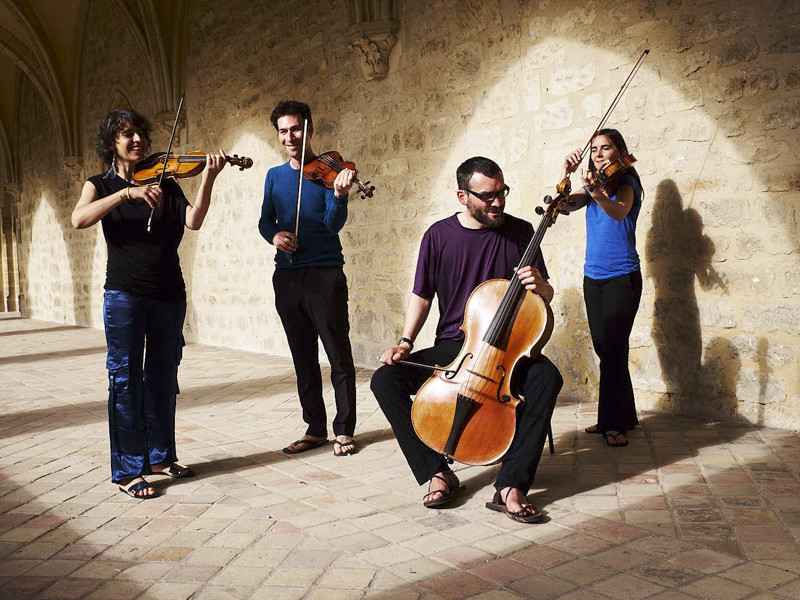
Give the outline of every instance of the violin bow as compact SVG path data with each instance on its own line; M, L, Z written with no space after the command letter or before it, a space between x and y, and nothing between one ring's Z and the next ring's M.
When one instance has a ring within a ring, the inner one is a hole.
M645 49L642 53L625 80L610 105L606 112L603 116L580 154L580 160L576 163L573 173L582 160L597 132L605 126L611 113L616 107L624 93L646 57L649 53L649 49Z
M170 154L183 105L185 96L185 90L180 99L175 119L166 155L164 157L164 166L159 177L158 186L160 187L163 180ZM151 208L151 213L149 217L146 229L148 233L151 232L151 224L155 208Z
M303 128L301 160L300 164L298 186L295 221L294 234L296 241L299 231L299 213L301 204L301 200L303 177L303 167L305 166L306 144L307 127L308 123L307 119L304 119ZM294 259L294 255L289 253L289 262L292 263Z

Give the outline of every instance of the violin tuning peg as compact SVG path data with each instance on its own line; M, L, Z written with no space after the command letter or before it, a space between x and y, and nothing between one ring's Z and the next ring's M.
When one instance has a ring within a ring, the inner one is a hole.
M558 210L559 214L565 215L569 215L570 213L570 212L564 209L560 209Z
M546 195L543 200L544 203L546 204L550 204L553 200L553 199L550 195Z

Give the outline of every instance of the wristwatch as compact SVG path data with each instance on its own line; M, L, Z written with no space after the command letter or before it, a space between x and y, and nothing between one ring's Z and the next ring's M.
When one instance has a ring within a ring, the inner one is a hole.
M402 337L397 342L398 346L403 343L405 343L409 344L410 348L408 349L413 349L414 343L412 340L406 337Z

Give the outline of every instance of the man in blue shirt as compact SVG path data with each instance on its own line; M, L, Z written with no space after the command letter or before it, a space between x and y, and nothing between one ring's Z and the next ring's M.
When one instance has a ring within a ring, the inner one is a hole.
M332 189L319 182L299 176L304 145L306 164L315 158L310 142L314 131L310 108L302 102L282 101L272 110L271 121L289 158L288 162L269 170L266 177L259 229L261 235L278 249L275 256L276 269L273 278L276 307L285 331L295 367L299 396L307 429L304 435L283 450L286 454L298 454L327 443L327 418L322 392L322 382L318 354L318 339L321 340L331 365L331 377L337 409L333 423L335 456L354 454L356 447L353 437L356 420L355 372L349 338L348 294L341 243L338 234L347 220L347 198L355 176L353 170L343 169L337 176ZM299 178L303 181L298 225L295 235ZM307 133L303 141L304 121L307 121Z

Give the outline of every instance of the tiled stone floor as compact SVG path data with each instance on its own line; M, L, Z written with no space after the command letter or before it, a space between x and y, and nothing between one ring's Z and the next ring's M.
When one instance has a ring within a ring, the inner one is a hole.
M553 421L557 454L545 454L531 499L548 512L548 523L522 526L484 508L495 468L458 467L469 490L457 506L439 512L421 508L422 490L414 484L391 433L368 388L369 370L359 373L359 455L336 459L330 445L297 457L285 457L279 450L302 430L290 361L286 359L197 345L185 348L177 424L179 456L199 474L186 482L152 477L162 497L142 503L122 495L109 480L103 332L17 318L0 320L0 598L195 599L485 599L755 599L800 598L800 479L800 437L793 432L645 413L628 449L608 449L600 437L581 433L593 421L596 406L561 401Z

